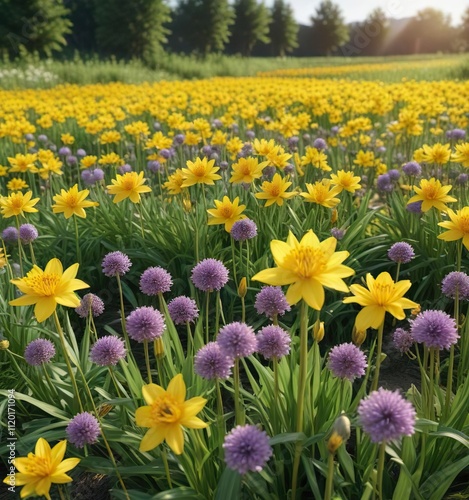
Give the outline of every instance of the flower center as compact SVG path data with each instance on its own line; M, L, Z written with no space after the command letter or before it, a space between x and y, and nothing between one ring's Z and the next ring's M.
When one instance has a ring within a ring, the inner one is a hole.
M72 208L77 206L78 202L78 198L76 194L70 193L66 193L68 194L64 197L64 201L67 206L72 207Z
M232 207L227 205L225 205L220 207L220 213L222 217L228 219L232 217L233 213Z
M469 233L469 216L461 216L459 219L459 225L460 231L461 231L466 234L467 233Z
M378 305L383 306L387 305L392 294L394 290L394 283L383 283L375 282L373 290L373 295Z
M132 191L135 187L135 183L133 178L127 178L123 180L122 184L122 188L127 191Z
M426 199L434 199L437 197L438 189L435 185L427 185L423 190L423 194Z
M205 175L206 171L206 169L204 165L202 164L195 164L193 168L193 174L198 177L202 177Z
M11 196L11 208L14 209L22 209L23 205L23 196L19 194L17 194Z
M320 274L324 270L327 263L327 259L325 254L320 248L316 248L305 246L299 246L299 247L292 249L285 258L283 267L290 269L302 279L307 279L315 277Z
M167 423L171 423L178 422L181 417L182 412L181 410L181 406L173 397L168 394L165 394L159 398L152 404L151 411L151 416L155 424Z
M51 273L34 274L31 277L29 272L28 274L24 279L27 285L33 289L35 294L42 296L53 296L56 292L56 290L60 282L61 278L58 274Z
M50 476L52 473L52 469L51 464L49 458L45 458L37 456L32 453L28 453L28 461L26 465L26 473L29 475L44 477Z

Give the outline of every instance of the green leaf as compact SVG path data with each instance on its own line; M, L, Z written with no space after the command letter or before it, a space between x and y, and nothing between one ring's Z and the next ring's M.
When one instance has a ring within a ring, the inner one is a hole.
M441 500L451 485L458 474L467 467L469 467L469 454L459 460L436 472L429 477L422 485L420 489L420 493L424 499L433 500Z
M224 471L221 477L216 490L214 500L239 500L241 495L242 477L239 473L227 467Z
M180 487L164 492L162 492L152 497L151 496L151 500L176 500L180 499L197 500L203 500L203 497L199 494L194 489L187 487Z
M272 437L269 441L270 445L273 446L279 444L296 442L300 441L304 441L306 436L302 433L283 433Z

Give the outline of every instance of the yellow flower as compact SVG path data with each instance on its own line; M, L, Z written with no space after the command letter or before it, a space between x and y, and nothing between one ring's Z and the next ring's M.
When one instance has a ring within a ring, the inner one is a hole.
M418 201L422 201L422 211L426 212L433 207L441 211L446 211L447 209L446 203L457 201L457 199L447 195L447 194L451 189L452 185L442 186L440 181L433 178L430 179L422 179L420 182L420 187L414 187L414 189L417 194L409 199L408 204L413 203Z
M408 299L403 297L411 286L410 280L405 280L394 282L389 273L382 271L375 280L369 272L366 277L367 289L360 285L351 285L350 290L354 296L344 298L343 303L357 303L363 307L356 317L355 326L357 330L364 331L368 328L378 329L384 321L385 313L388 312L397 319L401 320L405 318L404 309L411 309L417 306L418 304Z
M109 144L116 143L120 142L120 141L122 137L121 135L118 131L114 130L110 130L112 131L107 131L102 133L99 139L100 144Z
M120 165L118 166L124 165L124 161L120 156L113 152L110 152L112 153L102 155L98 162L99 164L104 165Z
M181 169L177 169L174 173L168 177L168 181L163 184L163 188L168 190L171 195L179 194L183 191L182 185L184 181L184 177Z
M262 176L262 171L267 165L268 167L269 162L265 162L259 163L257 158L251 157L246 158L240 158L237 163L232 164L232 168L233 172L229 182L234 184L239 183L251 183Z
M253 145L254 151L255 149L256 154L263 156L267 156L276 148L275 143L273 139L272 139L268 141L264 139L258 140L260 139L254 139Z
M79 267L78 263L72 265L64 271L61 263L56 257L48 262L48 263L43 271L36 265L30 270L24 278L10 280L23 294L22 296L9 302L10 305L18 306L35 305L34 313L38 322L42 322L53 314L58 303L67 307L76 307L80 304L80 300L73 291L90 287L89 285L80 280L75 278Z
M230 157L233 161L235 159L237 155L242 149L244 145L244 143L239 137L235 137L227 141L226 146L227 151L230 153Z
M35 168L30 170L35 173L39 173L40 177L43 179L48 179L51 173L58 175L63 175L62 167L63 163L57 158L53 157L47 161L42 162L42 168L33 167Z
M53 213L64 213L65 218L68 219L73 215L83 218L86 218L86 211L83 209L99 205L99 203L90 200L86 201L85 199L89 194L89 190L78 191L78 185L76 184L67 191L61 188L61 194L53 196L53 200L57 203L52 205Z
M65 134L61 134L61 140L63 144L68 145L72 145L75 141L74 137L71 134L67 133L63 133Z
M301 165L305 166L309 164L324 171L329 171L333 169L327 164L327 156L323 152L318 150L317 148L308 146L305 151L305 155L301 159Z
M340 199L335 197L341 190L338 186L331 189L330 182L319 181L313 184L305 183L308 192L303 192L299 194L304 197L307 202L315 203L323 206L327 208L334 208L339 202L340 204Z
M451 158L452 161L457 163L461 163L463 167L469 167L469 144L467 141L466 143L460 144L455 146L456 150L453 154Z
M28 154L24 155L22 154L18 154L13 158L8 156L8 160L11 166L10 171L12 173L16 172L20 172L24 173L31 170L35 166L34 163L37 159L37 154Z
M331 174L331 184L338 186L341 192L343 190L353 193L361 188L361 186L359 183L361 179L359 176L354 176L354 173L351 171L340 170L335 174Z
M373 152L371 151L365 152L361 149L357 154L355 159L353 163L359 166L366 167L374 167L375 165L375 157Z
M89 168L96 164L97 160L98 160L97 156L92 155L88 155L84 157L83 157L80 163L81 165L81 167L79 168L84 169Z
M320 310L324 303L324 286L339 291L347 292L348 288L342 278L348 277L354 274L354 270L341 264L350 254L346 251L335 252L337 241L333 236L321 242L312 230L309 230L299 242L294 235L290 232L286 242L274 239L271 243L271 250L274 260L278 267L263 270L255 275L252 280L275 286L290 285L286 295L287 301L292 305L303 299L313 309Z
M16 192L12 193L7 197L0 197L0 210L4 218L8 218L13 216L17 216L19 215L24 216L24 212L28 212L31 213L39 211L33 206L36 205L39 200L39 198L32 199L32 191L29 191L24 194L21 192Z
M0 176L6 176L8 173L8 169L9 171L8 167L1 165L0 166Z
M441 165L448 163L450 159L451 153L451 149L449 144L442 145L441 143L437 143L432 146L426 144L422 146L423 152L421 159L427 163L433 163Z
M266 157L270 165L274 166L280 169L284 169L288 165L288 161L292 156L291 154L285 153L284 149L280 146L276 146Z
M185 144L191 146L195 146L199 144L201 142L202 138L200 135L189 131L185 134L184 143Z
M117 174L117 178L111 180L112 184L107 186L109 194L115 195L113 202L117 203L129 197L132 203L139 203L141 198L139 194L152 191L150 187L143 185L146 180L143 176L144 172L143 171L138 174L132 170L132 172L128 172L123 175Z
M207 210L211 217L208 221L208 225L213 225L224 224L226 232L230 232L233 225L236 221L246 218L246 215L241 215L247 205L239 205L239 197L236 197L232 203L227 196L223 196L223 201L214 200L217 209L211 209Z
M5 255L3 248L0 248L0 269L4 268L6 265L8 261L7 259L9 256L10 255Z
M27 457L19 457L14 460L14 465L19 472L14 475L14 486L24 486L20 493L21 499L32 495L45 496L47 500L51 500L49 492L52 484L63 484L71 482L72 478L65 473L69 471L77 466L80 461L78 458L70 458L63 460L65 454L67 442L66 440L61 441L51 449L49 443L43 438L39 438L35 447L35 453L30 452ZM7 476L3 482L10 485L10 476Z
M465 247L469 250L469 205L455 212L448 208L448 214L451 220L438 223L439 226L449 230L437 236L438 238L447 241L453 241L461 239Z
M173 142L172 138L166 137L163 134L160 130L153 135L151 139L148 140L145 146L148 149L154 148L157 149L161 149L170 148Z
M18 191L23 189L27 189L29 187L28 185L23 179L19 178L12 178L7 184L7 189L10 191Z
M267 181L264 181L261 187L262 191L261 193L256 193L255 197L259 199L263 199L267 200L264 206L267 207L275 203L280 206L282 206L284 202L284 199L288 199L296 195L296 192L286 192L288 188L292 185L292 182L288 182L286 177L284 180L277 172L274 176L271 182Z
M182 171L184 175L184 181L181 187L185 188L197 184L201 184L214 185L214 181L221 179L221 176L216 173L220 168L214 166L215 160L209 160L205 157L202 159L198 158L193 162L189 160L186 162L187 168L183 168Z
M147 406L139 407L135 413L136 425L150 428L141 441L139 449L143 452L152 450L165 440L173 452L178 455L183 453L184 447L184 440L183 427L195 429L201 429L209 426L195 415L204 408L207 400L200 397L195 397L185 401L186 393L186 387L182 375L178 373L170 382L166 390L155 384L144 385L142 391Z

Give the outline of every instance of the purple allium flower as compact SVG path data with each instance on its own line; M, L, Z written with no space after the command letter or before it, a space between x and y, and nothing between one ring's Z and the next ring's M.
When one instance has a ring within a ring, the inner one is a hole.
M364 353L352 343L344 343L333 347L329 354L328 366L334 376L352 381L356 378L365 375L365 370L367 366L367 359Z
M38 236L38 232L35 226L31 224L27 223L26 224L22 224L19 229L19 236L22 241L24 244L28 244L35 240Z
M69 147L63 146L65 147L61 147L58 152L60 156L66 156L64 157L71 155L71 149Z
M103 272L106 276L111 277L118 275L121 276L128 272L132 264L128 256L123 253L119 251L115 251L107 254L104 258L102 262L102 268Z
M410 332L410 331L401 328L397 328L393 334L393 342L396 348L403 354L409 351L413 345L415 341Z
M123 340L113 335L108 335L100 338L96 342L92 347L90 351L90 360L94 363L100 366L107 366L116 365L119 361L125 357L126 353L125 345Z
M457 293L459 300L469 300L469 277L466 273L462 272L458 272L454 271L456 272L451 272L447 275L446 275L442 281L441 289L443 294L448 297L455 299Z
M335 227L331 229L331 235L340 241L344 237L345 233L345 230L338 228Z
M207 145L203 146L201 151L204 156L209 157L212 153L212 147L210 145Z
M409 176L418 176L421 174L422 170L420 164L414 161L411 161L402 166L402 169L405 174Z
M460 173L456 179L456 182L461 185L463 185L467 183L469 177L468 174L464 173Z
M254 131L252 130L247 130L246 133L246 138L249 140L253 140L255 137L256 136Z
M233 239L237 241L243 241L254 238L257 234L257 225L253 220L246 218L247 219L242 219L235 222L232 227L230 233Z
M95 416L87 412L79 413L72 419L70 421L66 429L66 433L68 437L69 442L78 448L82 448L86 445L94 444L98 439L101 432L99 423Z
M358 407L358 412L359 422L365 432L370 436L372 442L378 443L391 441L400 439L403 436L409 436L416 432L414 428L416 413L412 404L401 396L399 391L390 391L379 387L378 391L374 391L366 398L361 401Z
M263 169L262 173L263 175L263 179L270 180L271 180L276 172L276 167L274 166L267 166Z
M99 168L95 168L92 172L93 177L95 182L98 182L104 179L104 172L103 170Z
M43 363L47 363L54 357L56 352L54 344L50 341L46 339L39 338L39 339L34 340L27 345L24 352L24 357L27 363L32 366L39 366Z
M95 181L94 177L91 171L87 169L86 169L81 172L81 177L83 181L84 181L86 185L93 185Z
M316 138L313 143L313 147L319 150L319 151L324 150L327 148L327 144L325 140L322 138Z
M291 164L286 164L283 170L283 171L285 175L294 175L295 171L295 167Z
M233 366L233 359L224 353L217 342L210 342L200 349L195 356L194 361L194 370L196 374L208 380L215 379L227 379L231 374L231 370Z
M228 162L224 161L221 161L220 164L220 171L222 171L222 172L227 170L229 165Z
M406 210L411 213L417 214L421 214L422 212L421 208L422 206L422 201L415 201L417 202L408 203L406 206Z
M181 145L183 144L185 139L185 135L183 134L176 134L173 139L173 143L177 146L177 145Z
M229 274L228 270L221 261L211 258L207 258L198 263L192 270L191 279L196 288L203 291L218 291L227 283Z
M149 295L159 295L157 294L170 291L171 287L173 283L172 278L170 273L161 267L150 267L144 271L140 278L140 289L144 294Z
M305 142L309 142L311 139L311 135L307 133L306 133L302 135L303 141Z
M459 337L455 320L445 312L438 310L428 310L418 314L416 318L410 321L411 325L411 333L416 342L425 344L428 348L445 349L449 349L452 345L456 343Z
M379 191L390 192L393 190L393 187L390 175L388 174L383 174L378 176L377 181L377 187Z
M71 166L76 165L77 163L77 157L73 155L70 155L66 157L66 163Z
M163 170L162 166L160 162L156 160L151 160L147 162L147 169L152 172L155 173L157 173Z
M87 156L87 154L85 150L81 148L77 149L76 153L77 157L83 158L83 157Z
M1 236L4 241L8 243L18 242L17 241L19 237L19 233L16 227L12 226L9 226L2 231L2 235Z
M220 119L216 118L212 120L212 127L217 128L221 128L223 126L223 122Z
M171 158L173 155L171 150L166 148L164 148L159 151L160 156L167 160Z
M75 307L75 312L82 318L88 318L91 311L92 316L96 317L100 315L104 312L104 303L96 294L89 293L84 295L80 302L80 304L76 309Z
M118 169L117 169L119 173L123 175L124 174L132 171L132 166L130 164L126 164L119 166Z
M242 474L246 474L249 471L260 472L264 467L272 455L272 448L269 443L269 438L266 432L253 425L237 425L225 438L223 446L225 453L225 461L228 467Z
M257 339L257 350L261 355L267 359L275 358L279 359L288 354L290 351L291 338L287 331L279 326L273 325L269 325L262 328L258 333L256 337Z
M187 322L193 322L199 315L198 307L195 301L191 298L184 296L180 296L175 298L168 303L168 309L170 316L172 320L175 324L183 324Z
M242 322L232 322L221 328L218 334L217 342L223 352L229 357L234 358L246 357L256 352L257 346L257 340L252 327Z
M411 245L405 242L397 242L390 247L387 254L389 259L397 263L406 263L410 262L415 255L413 248Z
M258 314L264 314L271 319L277 315L282 315L286 312L290 311L290 307L283 292L280 287L268 286L264 286L256 296L255 304L254 305Z
M28 141L34 141L35 139L34 135L30 133L26 134L25 135L25 140Z
M388 171L388 174L390 178L392 181L396 181L399 180L400 176L400 174L399 170L395 169L392 169Z
M42 134L41 133L38 137L38 141L42 142L44 143L48 141L48 137L46 135Z
M449 139L460 140L465 139L466 135L466 131L465 130L456 128L457 129L449 130L446 133L446 137Z
M152 307L148 306L144 306L133 310L126 319L126 327L129 337L138 342L150 341L155 339L161 337L165 329L165 322L164 318L160 312Z

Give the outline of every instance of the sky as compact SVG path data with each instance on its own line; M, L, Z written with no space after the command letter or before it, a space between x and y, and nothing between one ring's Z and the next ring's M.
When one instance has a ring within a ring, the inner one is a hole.
M457 25L462 14L469 5L469 1L459 0L446 0L443 2L439 0L338 0L333 0L336 4L340 5L345 18L346 22L363 21L375 7L381 7L390 18L401 18L415 15L418 11L426 7L432 7L451 15L453 24ZM310 20L321 0L286 0L293 8L296 20L303 24L310 24ZM272 5L274 0L266 0L266 5Z

